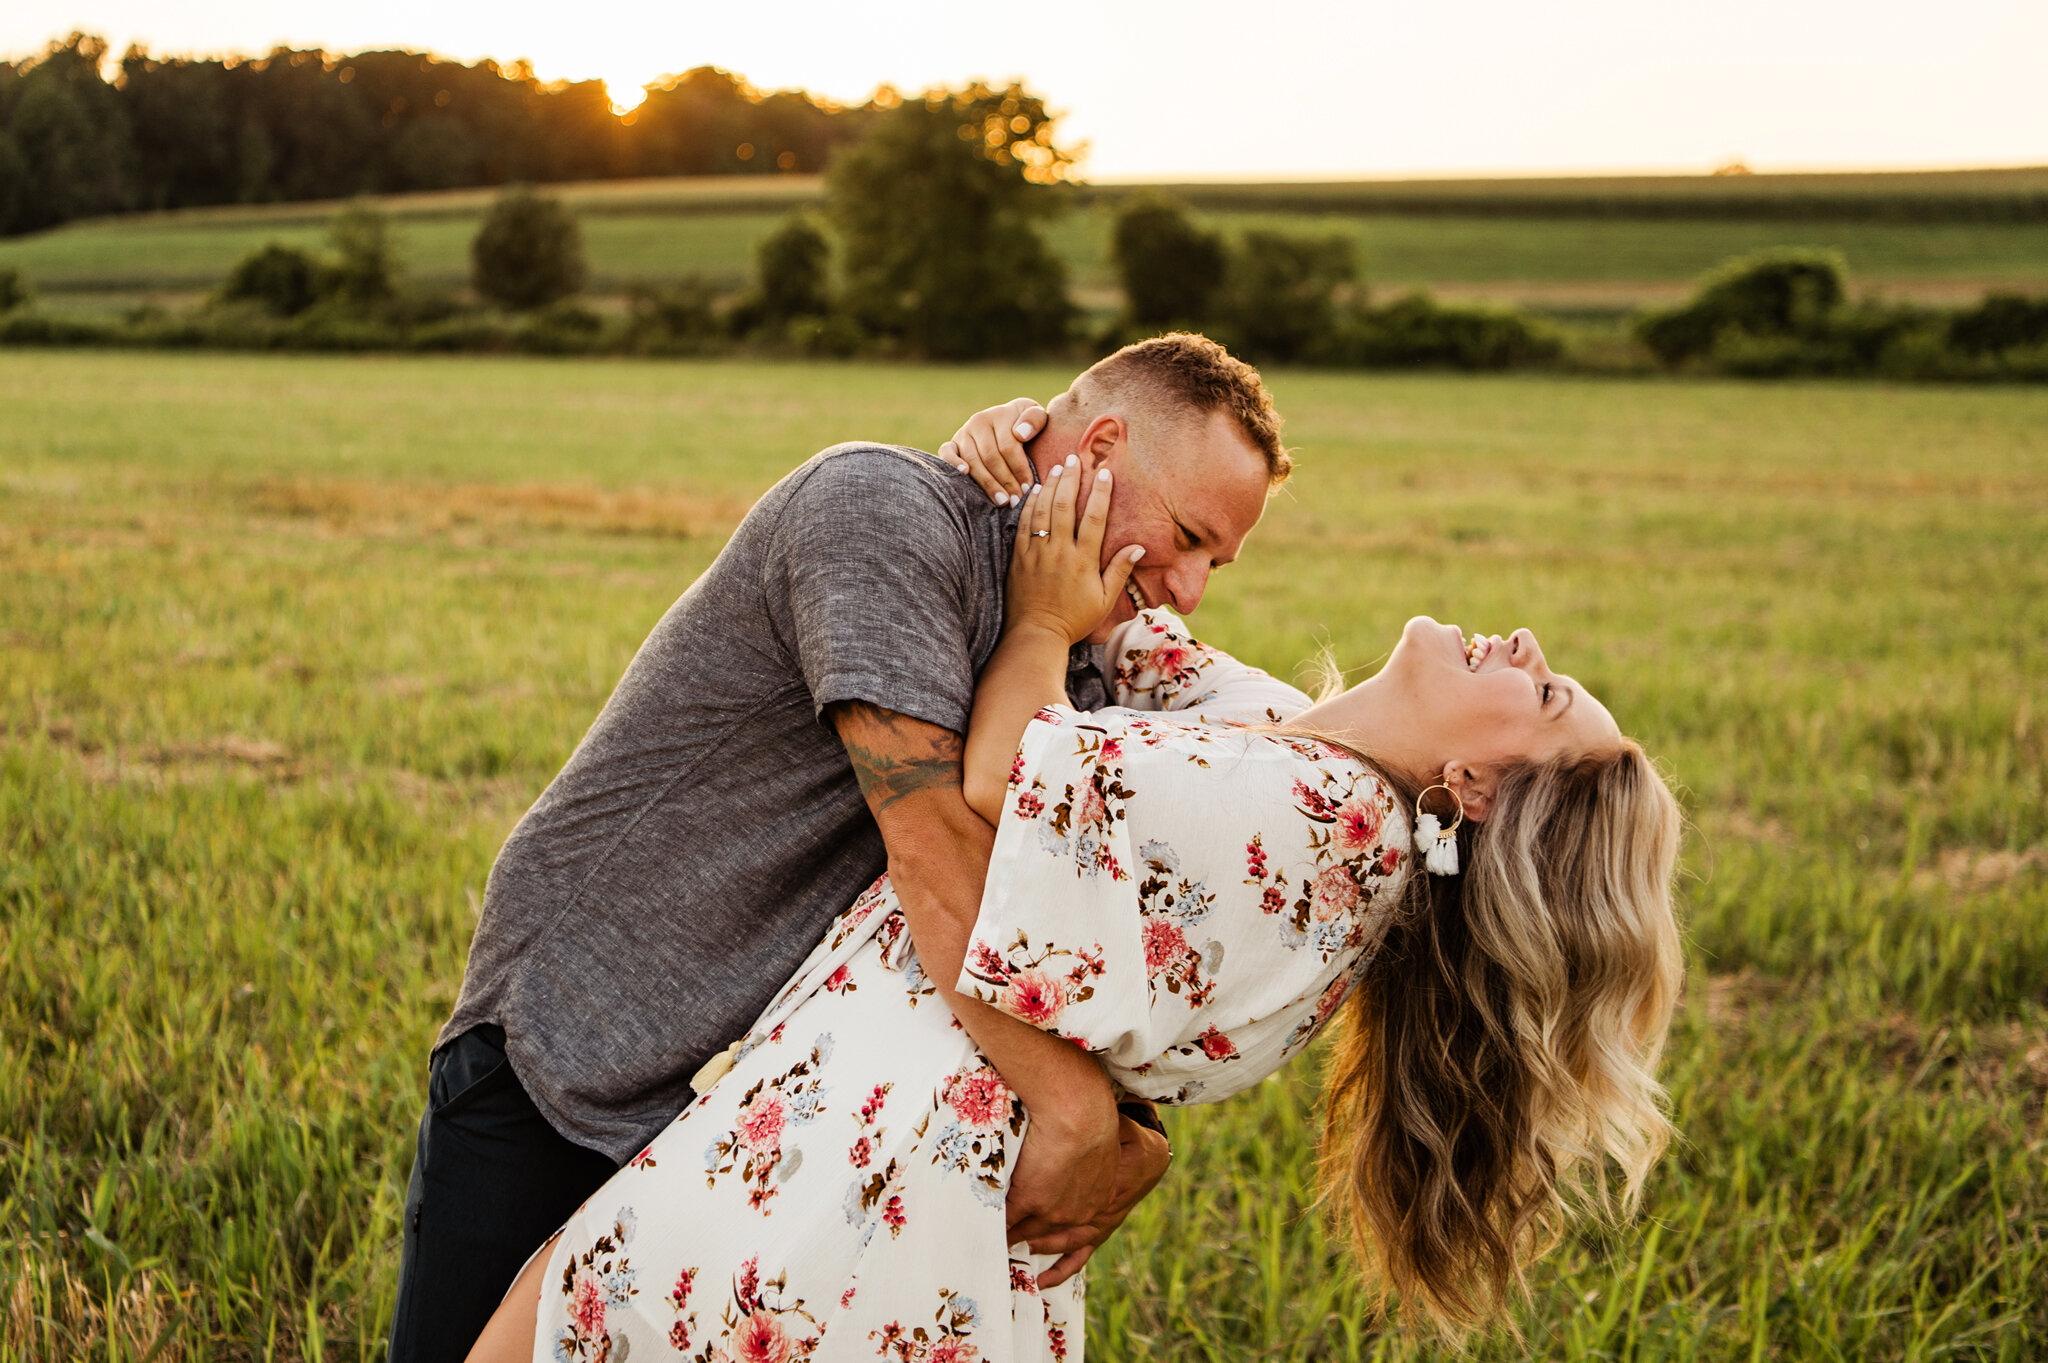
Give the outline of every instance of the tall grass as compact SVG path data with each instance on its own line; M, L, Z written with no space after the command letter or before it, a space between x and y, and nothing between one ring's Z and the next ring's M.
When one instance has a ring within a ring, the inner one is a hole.
M745 503L813 448L856 435L934 445L969 408L1063 380L1040 370L11 353L0 360L0 1281L0 1355L12 1358L376 1358L391 1303L398 1215L431 1035L453 1001L478 893L499 840L574 744L651 622L710 559ZM1841 387L1280 376L1275 383L1303 468L1196 619L1207 636L1285 674L1324 641L1352 668L1369 667L1415 610L1486 630L1525 623L1661 757L1686 792L1691 978L1667 1073L1684 1142L1658 1175L1642 1220L1584 1229L1537 1273L1522 1332L1481 1342L1482 1359L2028 1359L2048 1348L2048 561L2048 394ZM1311 1207L1312 1071L1303 1066L1226 1105L1171 1115L1178 1167L1090 1270L1095 1357L1403 1359L1435 1356L1397 1322L1368 1321L1351 1270Z

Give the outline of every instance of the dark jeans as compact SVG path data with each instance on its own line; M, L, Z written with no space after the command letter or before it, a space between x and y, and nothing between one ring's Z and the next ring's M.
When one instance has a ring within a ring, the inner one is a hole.
M489 1024L468 1031L437 1050L431 1058L428 1107L422 1119L404 1212L402 1261L388 1363L460 1363L481 1333L526 1258L616 1171L610 1158L562 1138L537 1110L505 1056L503 1030Z

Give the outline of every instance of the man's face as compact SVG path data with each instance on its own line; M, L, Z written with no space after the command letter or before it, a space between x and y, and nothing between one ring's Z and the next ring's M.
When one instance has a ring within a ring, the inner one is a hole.
M1103 546L1105 568L1116 552L1137 543L1146 549L1125 596L1089 637L1089 642L1105 642L1115 627L1132 618L1139 606L1167 605L1180 614L1192 613L1201 602L1212 570L1234 560L1265 509L1269 487L1266 460L1227 413L1217 412L1188 426L1180 439L1138 452L1125 440L1103 461L1116 478Z

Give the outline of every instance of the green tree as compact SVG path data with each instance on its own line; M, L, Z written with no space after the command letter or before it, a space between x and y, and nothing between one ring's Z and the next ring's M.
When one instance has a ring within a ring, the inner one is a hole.
M1132 321L1144 327L1163 327L1178 323L1197 326L1208 320L1225 276L1227 257L1221 235L1198 227L1182 204L1162 196L1148 194L1129 199L1116 218L1112 243L1112 253Z
M586 270L579 225L558 199L538 195L522 185L503 194L486 217L471 245L472 283L480 295L507 308L521 311L543 307L578 293L584 285Z
M1637 336L1668 366L1710 353L1724 333L1771 339L1813 337L1822 332L1846 299L1846 267L1837 252L1791 248L1731 259L1706 278L1692 300L1683 307L1649 313L1637 324Z
M1072 159L1053 143L1052 118L1040 99L1013 85L1000 91L978 83L958 92L938 90L892 105L880 99L867 137L835 159L828 175L828 203L844 249L845 297L862 326L932 357L960 359L1028 353L1062 341L1073 316L1062 265L1041 238L1035 224L1062 205L1055 186L1067 176Z
M0 314L31 302L32 293L17 267L0 265Z
M100 73L108 51L104 40L76 33L50 46L40 58L15 73L7 83L0 117L10 148L0 150L0 170L11 170L20 177L16 188L0 191L0 200L12 204L12 216L0 230L28 231L85 215L115 211L129 206L133 143L119 94Z
M758 311L762 321L783 324L797 317L825 315L830 309L829 281L830 243L816 222L806 215L795 215L757 245Z
M1339 290L1355 281L1356 265L1352 239L1340 234L1317 237L1260 230L1247 231L1229 263L1224 312L1234 348L1250 359L1292 361L1335 333Z
M398 293L398 261L390 237L388 216L367 200L357 200L339 215L330 226L329 241L337 257L329 291L336 300L354 307L372 306L392 300Z

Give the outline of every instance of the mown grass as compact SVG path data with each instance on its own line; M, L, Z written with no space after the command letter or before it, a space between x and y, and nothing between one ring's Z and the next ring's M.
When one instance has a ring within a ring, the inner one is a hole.
M972 406L1061 383L1049 370L11 353L0 359L0 1083L0 1350L10 1357L375 1358L391 1299L398 1211L431 1036L453 999L478 893L499 839L574 744L652 620L708 561L745 502L812 449L853 434L933 444ZM1488 629L1527 623L1667 764L1688 802L1690 981L1668 1068L1683 1143L1657 1176L1641 1221L1582 1230L1536 1273L1522 1342L1492 1337L1477 1354L1498 1359L2031 1359L2048 1343L2048 565L2048 393L1845 386L1275 376L1303 471L1197 617L1205 635L1281 671L1327 641L1350 666L1369 666L1414 610ZM1301 1068L1228 1105L1172 1116L1179 1166L1098 1263L1090 1303L1096 1358L1307 1359L1431 1357L1414 1335L1369 1322L1343 1255L1310 1209L1311 1072Z
M1627 304L1629 285L1660 303L1730 256L1774 247L1809 246L1842 250L1859 285L1958 300L1988 287L2048 290L2048 224L1555 219L1405 216L1220 207L1202 216L1229 232L1258 228L1346 234L1355 241L1364 277L1379 288L1497 286L1489 292L1530 302ZM0 266L13 265L55 301L92 292L109 304L212 289L239 258L271 241L321 247L333 205L287 205L94 220L0 243ZM635 279L665 280L696 272L734 288L750 276L753 245L781 221L785 211L754 199L735 199L728 209L706 194L671 202L650 191L640 199L615 186L609 195L569 193L581 213L594 291L616 292ZM461 288L467 281L469 244L488 198L478 191L401 197L389 200L401 255L417 279L438 287ZM1083 293L1099 295L1116 287L1108 251L1114 208L1091 201L1050 224L1049 235Z

